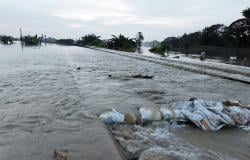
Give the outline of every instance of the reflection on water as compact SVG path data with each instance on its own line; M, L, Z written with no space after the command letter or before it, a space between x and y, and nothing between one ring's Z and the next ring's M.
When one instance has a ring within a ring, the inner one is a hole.
M240 100L244 103L250 103L249 95L250 90L248 85L197 74L186 72L151 63L114 55L98 51L75 47L68 47L49 44L45 47L24 47L23 50L17 42L15 45L9 46L0 45L0 117L1 121L0 126L0 159L23 160L46 159L50 159L53 148L60 148L69 150L74 160L86 158L103 153L108 153L109 147L102 148L99 144L112 145L105 137L106 133L102 131L103 125L92 118L90 118L110 108L115 108L120 111L126 111L139 106L157 106L166 105L171 102L196 97L209 100L216 100L221 101L227 99L236 99ZM178 133L179 136L196 145L211 148L215 145L215 149L226 155L235 157L239 159L249 159L249 134L233 131L228 134L224 132L220 132L223 138L218 144L209 143L208 146L203 139L215 138L205 134L198 134L196 130L189 129L186 133ZM111 79L107 76L110 75L121 75L142 74L155 76L154 79L131 79L126 81L118 79ZM186 138L188 134L200 137L201 141ZM233 150L223 149L225 145L234 149L234 154L228 153ZM241 135L241 147L237 147L239 140L238 140ZM82 67L78 71L76 67ZM107 154L107 159L111 158ZM95 153L92 152L95 147ZM97 155L95 159L99 159Z

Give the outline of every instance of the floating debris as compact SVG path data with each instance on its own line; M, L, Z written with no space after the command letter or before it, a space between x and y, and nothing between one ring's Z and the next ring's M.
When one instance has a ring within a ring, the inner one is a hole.
M132 75L130 76L131 78L139 78L140 79L141 78L141 79L151 79L154 78L154 76L142 75L141 74L138 74L138 75ZM128 77L129 77L129 76Z
M68 151L69 150L64 150L64 151L56 149L54 151L54 158L57 160L69 160Z
M108 75L109 78L120 79L128 80L131 79L152 79L155 77L153 76L145 75L137 74L135 75L130 75L120 76L112 75Z

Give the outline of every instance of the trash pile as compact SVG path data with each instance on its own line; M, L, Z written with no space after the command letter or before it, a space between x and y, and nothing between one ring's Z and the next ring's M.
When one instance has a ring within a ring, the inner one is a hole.
M223 102L205 101L200 99L192 98L188 101L184 101L173 103L170 107L150 108L138 108L137 113L121 113L113 109L112 111L107 111L101 114L99 117L104 123L109 124L120 124L124 123L129 124L143 124L155 121L160 121L165 120L170 122L185 123L190 123L190 122L199 128L208 131L217 131L224 127L236 127L243 128L248 131L250 127L250 105L243 105L237 101L227 101Z

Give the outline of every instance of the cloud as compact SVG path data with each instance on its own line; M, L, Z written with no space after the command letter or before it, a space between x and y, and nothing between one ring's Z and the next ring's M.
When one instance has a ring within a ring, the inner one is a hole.
M117 0L112 0L98 1L98 2L94 0L91 1L87 0L82 2L77 6L65 6L65 8L57 9L50 14L50 15L62 18L71 20L86 21L97 20L107 18L123 18L124 16L128 16L129 12L133 9L121 2L123 1Z
M53 16L62 18L67 19L79 21L90 21L95 19L95 17L94 16L87 13L82 12L68 11L57 11L57 12L50 14Z
M196 23L201 19L199 18L191 18L193 19L186 18L182 18L166 17L159 17L154 18L149 18L139 19L139 20L134 22L135 24L146 25L154 25L161 26L172 27L176 27L180 28L185 26L186 27L191 26L195 23Z
M124 0L74 0L74 2L67 0L60 0L60 2L53 0L40 0L36 1L32 0L22 0L26 2L22 2L19 0L10 0L8 1L0 0L0 13L1 23L0 27L2 32L19 35L18 28L21 27L26 31L32 33L46 33L56 37L78 37L81 35L91 32L107 36L107 35L123 33L129 36L134 36L135 32L142 31L147 39L163 39L167 36L173 36L180 35L186 32L192 32L203 29L203 27L218 23L224 23L228 25L233 21L242 17L240 11L250 5L250 0L245 0L240 3L234 0L206 0L202 1L194 0ZM6 13L8 13L8 18L6 18ZM16 12L7 12L11 10Z
M203 17L193 17L189 18L175 17L147 17L143 16L130 12L124 12L113 10L105 11L107 10L105 10L83 9L82 10L70 11L59 11L55 13L51 14L54 16L66 19L75 21L79 23L95 23L101 25L109 26L128 25L154 25L170 27L176 27L191 26L197 23L203 19L205 18ZM70 25L70 27L79 27L79 25Z
M133 9L126 6L119 2L120 3L115 3L112 5L107 5L107 3L99 3L93 4L89 6L86 8L79 9L77 8L69 10L63 9L54 11L51 15L57 17L77 22L78 23L91 23L91 22L96 24L108 26L129 25L157 25L169 27L191 26L194 23L203 18L192 17L190 18L174 17L170 17L144 16L137 13ZM79 25L75 26L70 25L70 27L79 27L77 26ZM107 1L114 2L116 1L110 0ZM193 20L196 19L195 21Z
M74 28L83 28L84 26L80 24L70 24L69 27Z

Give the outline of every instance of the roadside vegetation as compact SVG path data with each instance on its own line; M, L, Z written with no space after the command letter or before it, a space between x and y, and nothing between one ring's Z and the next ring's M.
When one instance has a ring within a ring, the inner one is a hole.
M47 43L55 43L63 45L68 45L84 47L88 47L88 46L104 48L116 50L130 52L135 52L136 50L140 53L142 44L144 38L141 32L138 32L138 34L136 38L130 38L125 36L121 34L117 36L115 35L111 35L113 36L109 39L101 39L101 36L100 36L93 34L88 34L83 36L79 39L78 40L70 39L58 39L50 38L52 37L47 38L43 36L39 37L37 35L33 36L29 35L25 36L24 37L20 36L20 40L22 44L28 46L32 46L41 45L42 42ZM13 37L7 36L0 36L0 42L4 44L12 44L14 39Z
M101 46L102 42L103 43L101 39L99 38L102 36L98 36L94 34L89 34L87 35L86 35L82 37L78 40L77 40L76 44L79 46Z
M206 27L201 31L199 31L187 34L185 33L183 36L179 37L169 37L160 43L160 46L154 47L149 51L156 53L160 53L164 52L165 46L169 46L169 50L170 49L174 51L183 51L187 54L189 54L191 50L200 50L195 48L219 47L230 48L241 48L250 49L250 8L248 8L244 10L243 9L242 14L244 17L235 21L230 24L232 25L227 26L223 24L216 24ZM221 55L225 53L220 53ZM250 53L248 56L250 57Z
M195 32L183 35L179 37L168 37L161 42L155 41L143 43L146 47L151 47L150 52L161 55L161 56L165 56L168 50L183 53L187 56L190 54L197 54L202 57L201 60L204 60L205 57L214 58L223 60L230 61L230 63L240 64L245 66L249 66L250 62L250 7L241 12L243 16L243 18L234 21L228 26L221 24L216 24L206 27L200 31Z
M170 49L169 45L165 43L161 42L163 43L158 44L160 45L154 46L149 50L149 51L155 54L157 54L163 57L165 57L168 52Z
M121 34L117 36L116 35L112 35L112 38L107 40L104 40L100 39L101 37L94 34L89 34L80 38L80 39L76 41L76 44L79 46L93 46L98 47L111 49L115 50L131 52L135 52L137 48L137 43L136 38L130 38L125 36Z
M75 45L75 41L72 39L60 39L56 40L57 45L58 44L65 45Z
M125 36L121 34L117 36L113 35L112 34L112 38L108 40L108 48L111 49L122 51L133 52L135 52L136 48L136 42L135 38L133 38L125 37Z

